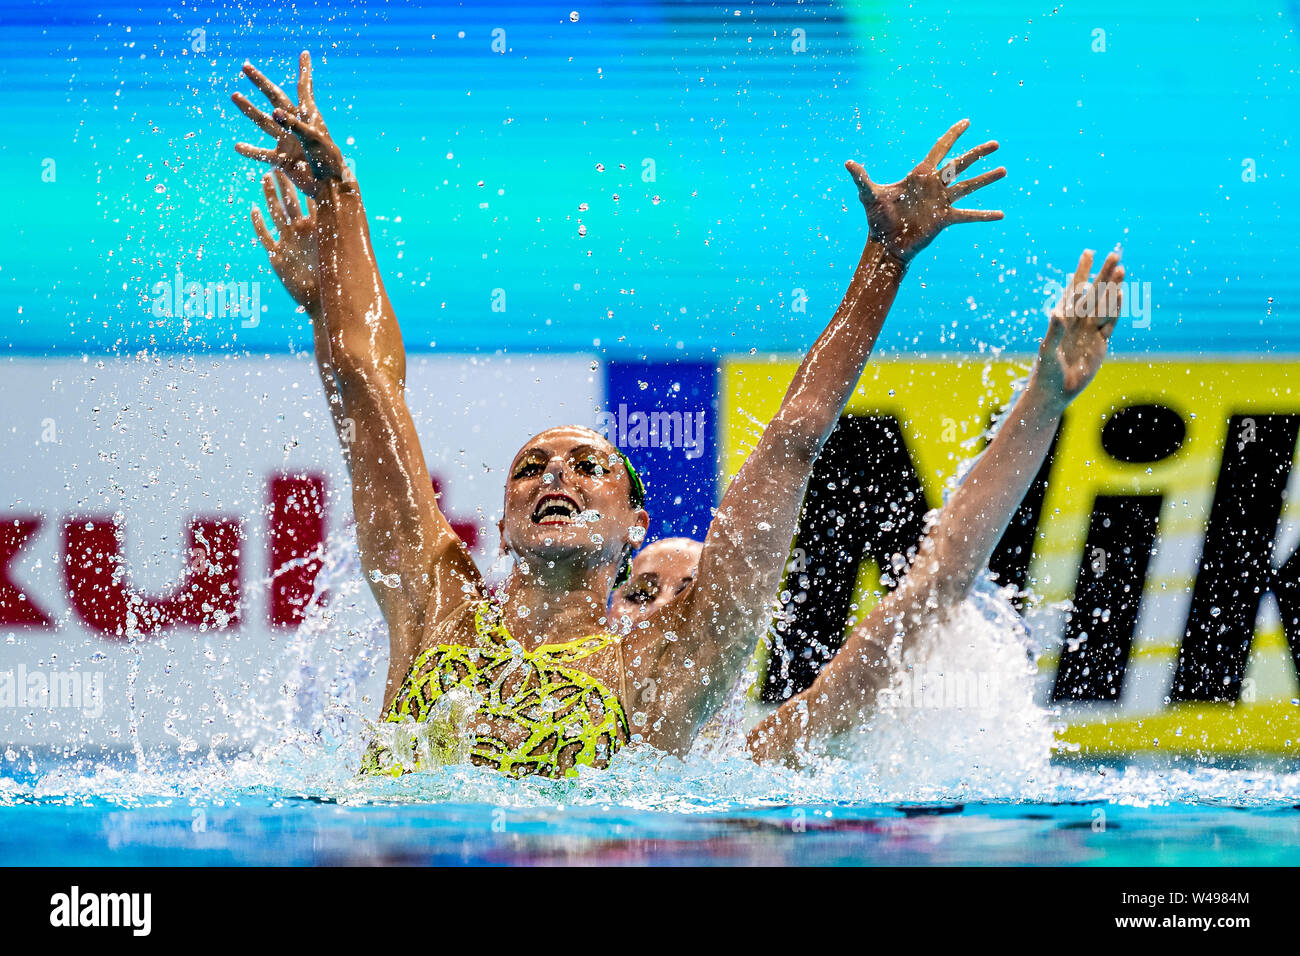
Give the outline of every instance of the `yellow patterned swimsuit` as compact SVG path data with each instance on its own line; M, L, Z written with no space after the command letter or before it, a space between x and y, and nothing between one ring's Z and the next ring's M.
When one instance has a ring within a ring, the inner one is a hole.
M513 776L536 774L552 777L573 776L580 765L602 768L629 738L628 723L619 697L596 678L570 665L620 642L609 632L527 651L512 638L495 604L480 601L473 610L477 646L437 644L417 657L384 722L403 725L408 732L382 733L366 754L363 772L394 774L468 758L475 764L491 766Z

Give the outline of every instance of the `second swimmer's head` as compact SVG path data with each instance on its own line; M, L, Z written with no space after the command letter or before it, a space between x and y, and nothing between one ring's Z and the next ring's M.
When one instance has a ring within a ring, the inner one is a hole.
M630 577L615 589L610 606L610 619L617 622L626 617L635 623L648 618L672 598L690 586L694 579L703 546L701 542L686 537L674 537L659 540L645 546L632 561Z
M499 524L502 547L532 566L571 566L575 569L606 567L617 573L626 564L648 527L644 485L621 451L603 436L590 428L570 425L548 429L531 438L514 457L506 479L504 516Z

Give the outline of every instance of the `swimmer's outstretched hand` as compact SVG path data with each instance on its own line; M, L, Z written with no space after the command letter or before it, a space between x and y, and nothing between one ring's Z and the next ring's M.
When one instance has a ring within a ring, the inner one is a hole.
M293 299L311 315L320 314L320 288L317 262L318 248L315 229L316 217L315 203L309 198L304 212L292 182L281 168L263 176L263 189L268 210L279 235L278 241L270 234L259 208L252 206L251 217L256 233L267 252L271 266Z
M1118 247L1107 256L1094 282L1088 283L1094 256L1093 250L1085 250L1080 259L1074 276L1051 314L1048 331L1041 345L1030 385L1061 410L1087 386L1100 368L1122 307L1122 285L1126 271L1120 263L1121 252Z
M1005 176L1007 171L1001 167L955 183L956 176L979 159L998 149L997 141L989 141L973 148L941 168L939 164L971 122L963 119L951 127L933 146L924 160L901 181L883 185L872 182L861 164L850 160L845 164L858 187L860 199L866 209L872 238L900 260L907 262L934 239L943 229L952 224L1000 220L1004 216L1000 210L954 209L954 202Z
M322 185L329 181L352 181L352 176L340 151L330 136L314 100L310 56L305 50L299 56L298 101L295 105L286 94L250 63L244 63L243 72L266 96L274 108L270 115L256 108L240 93L233 94L232 99L236 106L262 130L276 139L275 148L267 149L240 142L234 148L243 156L283 169L293 184L309 196L318 196Z

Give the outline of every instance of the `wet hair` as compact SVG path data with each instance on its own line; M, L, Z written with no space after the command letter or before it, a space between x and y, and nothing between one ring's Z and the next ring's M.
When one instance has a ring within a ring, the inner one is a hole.
M644 508L647 494L645 484L625 452L615 446L616 450L621 458L629 477L629 495L631 503L635 508Z
M646 499L646 489L642 479L625 452L614 446L622 460L629 478L629 496L632 507L639 509L644 508ZM636 548L630 548L625 551L617 574L614 583L614 588L618 588L628 581L631 576L632 554Z

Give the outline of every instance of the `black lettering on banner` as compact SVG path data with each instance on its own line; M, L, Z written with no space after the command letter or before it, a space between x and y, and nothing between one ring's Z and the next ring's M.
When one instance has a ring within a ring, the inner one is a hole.
M800 519L795 553L802 555L803 571L789 571L785 585L792 597L782 605L784 621L778 625L763 695L765 701L777 702L805 690L841 645L862 558L869 557L888 575L894 555L907 555L920 541L929 504L897 418L891 415L843 415L815 463ZM990 568L998 582L1024 586L1059 435L1059 428L1048 456L991 559Z
M1230 420L1182 646L1170 696L1172 701L1238 701L1262 596L1272 590L1281 606L1284 631L1294 659L1300 667L1300 552L1294 553L1276 570L1271 560L1300 427L1300 414L1234 414Z
M1115 701L1119 699L1137 622L1163 495L1096 495L1076 582L1072 611L1067 620L1052 697L1053 701Z
M1154 544L1163 495L1096 495L1075 585L1072 612L1067 620L1052 696L1053 701L1116 701L1120 698ZM1150 464L1170 458L1183 446L1187 425L1175 410L1159 404L1136 404L1118 410L1103 423L1100 445L1111 458L1129 464Z
M783 604L784 621L778 624L762 697L769 702L781 701L805 689L840 647L862 557L867 555L887 570L893 555L907 553L920 539L928 506L924 491L897 419L893 416L844 415L816 460L801 514L795 548L805 569L787 572L785 588L792 596Z

